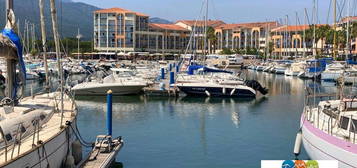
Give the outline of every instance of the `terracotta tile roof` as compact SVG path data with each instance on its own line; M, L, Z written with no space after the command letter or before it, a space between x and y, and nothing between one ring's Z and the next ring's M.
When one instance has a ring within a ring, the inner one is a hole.
M310 28L310 25L294 25L288 26L284 25L286 26L281 26L271 30L271 32L282 32L286 31L290 32L297 31L302 31L306 30ZM317 27L327 25L325 24L320 24L318 25L317 26Z
M169 30L180 31L188 31L188 30L180 26L173 24L161 24L153 23L149 23L149 27L155 29Z
M357 16L348 16L350 17L346 17L342 18L340 22L344 23L348 21L357 21Z
M103 9L95 11L95 13L131 13L135 14L139 16L143 16L148 17L148 15L142 13L131 11L126 9L118 8L109 8L107 9Z
M200 21L192 20L180 20L176 22L176 24L180 22L185 24L189 26L193 26L195 25L199 26L203 26L205 25L205 21L199 20ZM225 24L223 21L217 20L208 20L207 23L208 26L211 27L215 27Z
M277 22L255 22L251 23L244 23L230 24L226 24L216 27L219 29L227 30L228 29L233 29L246 28L250 28L259 27L264 28L268 26L271 28L275 28L278 24Z

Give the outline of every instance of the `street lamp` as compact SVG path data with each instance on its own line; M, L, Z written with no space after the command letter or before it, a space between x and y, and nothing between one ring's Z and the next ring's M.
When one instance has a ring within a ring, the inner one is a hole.
M79 61L80 47L80 40L82 37L81 33L80 35L80 30L78 27L78 32L76 37L78 41L78 46L77 44L78 49L77 54L78 52L78 59Z

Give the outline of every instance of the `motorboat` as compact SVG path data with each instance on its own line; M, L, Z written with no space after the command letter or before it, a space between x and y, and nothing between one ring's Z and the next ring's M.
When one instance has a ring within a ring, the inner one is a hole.
M233 76L232 72L228 71L210 68L202 66L190 66L189 69L188 75L182 76L184 80L180 80L176 81L176 84L173 84L172 87L177 87L180 91L185 93L190 96L201 96L228 97L232 97L251 98L256 96L257 91L258 91L265 95L268 91L267 89L262 87L257 81L245 81ZM199 74L194 75L194 69L196 69ZM227 76L223 79L222 76ZM224 73L228 75L221 75ZM219 75L213 75L217 73Z
M338 78L342 77L342 76L344 73L344 67L345 69L344 65L343 65L339 63L335 63L327 65L325 71L321 73L321 80L326 81L337 81Z
M304 72L305 66L306 66L304 62L295 62L293 63L286 69L285 74L287 76L298 76L300 74Z
M90 95L100 96L101 95L106 95L107 90L112 90L113 95L128 95L137 94L142 91L143 88L147 86L147 82L143 79L135 76L134 71L129 69L123 68L111 68L111 74L103 78L99 77L90 79L85 82L75 85L71 90L75 92L75 95L83 96Z

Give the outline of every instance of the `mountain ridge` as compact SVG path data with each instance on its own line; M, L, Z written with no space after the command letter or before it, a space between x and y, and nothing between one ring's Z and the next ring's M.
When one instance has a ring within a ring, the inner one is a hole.
M74 2L70 0L56 0L57 13L59 32L62 37L76 37L78 29L79 28L84 40L92 40L93 34L93 12L96 10L100 9L100 8L80 2ZM40 34L40 20L39 11L38 0L14 0L14 10L16 18L19 22L20 28L20 34L24 34L25 24L25 20L35 24L36 34L38 37ZM46 30L50 40L52 36L52 28L50 12L50 8L49 1L45 1L45 14ZM0 5L0 11L5 11L5 5L5 0L0 0L0 4L4 4L4 5ZM0 25L2 29L5 24L5 19L0 19ZM0 18L5 18L5 12L0 12Z

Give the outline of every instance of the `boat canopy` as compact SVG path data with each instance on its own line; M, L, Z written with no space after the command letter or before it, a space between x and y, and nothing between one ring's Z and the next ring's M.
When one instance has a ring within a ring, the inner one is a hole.
M199 70L203 69L202 70L202 72L207 72L222 73L228 73L232 74L234 72L219 69L206 67L201 65L192 65L188 67L188 75L194 75L194 71Z

